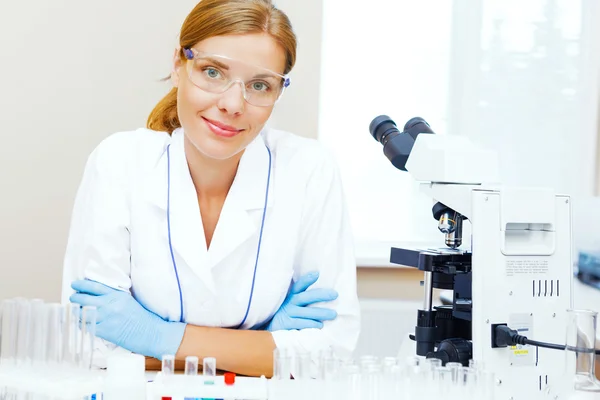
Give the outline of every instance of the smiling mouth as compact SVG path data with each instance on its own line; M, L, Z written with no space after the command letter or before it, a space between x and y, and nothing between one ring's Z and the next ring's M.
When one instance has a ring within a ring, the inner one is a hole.
M234 127L212 120L202 117L203 120L214 134L221 137L226 137L228 138L236 136L240 133L244 131L244 129L238 129Z

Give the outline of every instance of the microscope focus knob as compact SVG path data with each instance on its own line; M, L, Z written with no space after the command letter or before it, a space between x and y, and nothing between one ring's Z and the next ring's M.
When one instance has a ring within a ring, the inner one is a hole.
M439 345L437 351L429 352L426 356L426 358L433 358L440 359L444 366L449 362L458 362L467 367L469 364L469 360L472 359L472 343L468 340L456 338L443 340Z

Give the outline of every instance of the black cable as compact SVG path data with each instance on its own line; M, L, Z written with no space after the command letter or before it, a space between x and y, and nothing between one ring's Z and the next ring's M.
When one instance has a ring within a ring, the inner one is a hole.
M531 340L525 337L524 344L530 345L538 347L553 349L561 350L565 350L567 346L563 345L560 345L542 342Z
M537 347L560 350L566 350L568 346L530 340L525 336L519 335L517 331L509 328L507 325L497 325L494 330L494 338L493 342L495 347L501 347L514 346L519 344L522 345L529 345ZM600 349L595 349L595 350L583 348L569 348L569 350L581 353L593 353L596 355L600 355Z

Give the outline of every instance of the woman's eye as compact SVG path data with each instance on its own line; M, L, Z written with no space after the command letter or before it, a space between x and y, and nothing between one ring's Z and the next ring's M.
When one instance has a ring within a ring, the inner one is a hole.
M269 86L264 82L256 82L252 83L252 89L258 91L267 91L269 90Z
M205 68L205 72L208 77L213 78L218 78L220 77L220 73L217 69L208 67L209 68Z

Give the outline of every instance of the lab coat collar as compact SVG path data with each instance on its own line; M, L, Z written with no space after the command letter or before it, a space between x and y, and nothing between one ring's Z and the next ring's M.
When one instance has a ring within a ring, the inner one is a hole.
M216 291L210 270L259 230L265 200L267 181L269 170L269 154L261 133L247 147L241 158L236 176L224 204L208 252L196 193L185 155L183 129L174 130L171 136L169 152L170 158L170 207L171 241L173 249L201 279L212 292ZM166 151L164 151L152 175L150 184L151 202L166 212L167 208L167 171L169 166ZM274 182L273 175L274 155L272 155L271 170L267 208L273 205ZM165 225L165 239L168 240L168 231Z
M273 154L269 170L269 154L263 138L260 133L247 147L239 162L237 173L223 206L208 254L208 264L212 268L232 253L241 245L259 232L262 219L263 210L272 206L274 202ZM270 182L268 186L268 197L266 197L267 183L270 174Z

